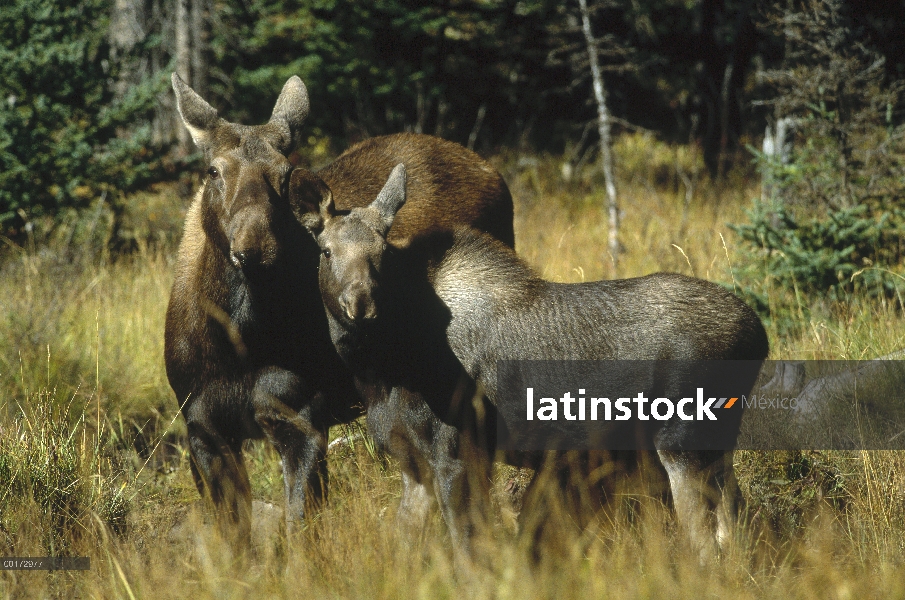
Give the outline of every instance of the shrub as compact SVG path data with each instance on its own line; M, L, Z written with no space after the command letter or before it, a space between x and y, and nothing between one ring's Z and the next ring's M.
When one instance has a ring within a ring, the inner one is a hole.
M894 207L885 210L875 209L865 204L825 210L815 215L803 210L797 211L782 203L756 200L753 209L747 211L749 223L733 227L742 239L762 253L762 260L757 263L768 276L774 278L782 287L839 301L857 290L872 295L894 295L902 286L902 281L889 273L883 265L895 265L900 260L905 240L905 210Z
M772 26L786 38L787 50L784 68L764 72L763 80L775 89L775 96L767 103L774 107L777 119L793 124L796 138L794 148L788 155L780 148L775 156L753 152L764 177L764 193L748 214L750 223L735 228L763 260L752 261L784 287L836 300L859 288L872 295L894 294L900 285L898 277L889 273L905 257L905 213L900 206L905 196L905 127L894 120L904 81L890 81L883 57L863 43L861 33L853 27L848 7L837 0L807 0L799 10L793 6L771 18Z
M113 88L120 74L131 65L129 56L114 58L106 38L108 18L113 6L111 0L90 0L74 3L63 0L13 0L0 4L0 176L0 229L15 234L28 220L45 215L57 215L66 208L82 209L101 196L113 200L120 194L144 186L153 172L153 153L148 146L150 127L135 125L154 103L154 93L159 84L146 81L118 97Z

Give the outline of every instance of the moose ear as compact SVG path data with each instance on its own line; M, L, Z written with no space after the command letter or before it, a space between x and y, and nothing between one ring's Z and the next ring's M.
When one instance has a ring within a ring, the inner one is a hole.
M381 233L385 236L392 225L398 211L406 201L406 170L404 164L400 163L394 168L382 190L369 207L377 212L384 227Z
M302 226L316 239L323 230L324 226L324 219L319 213L308 213L301 216L299 220Z
M216 128L220 120L216 110L212 107L184 82L178 74L173 72L171 79L176 98L178 111L193 140L200 149L206 150L211 132Z
M297 76L293 76L286 82L276 103L269 123L278 128L283 139L278 150L284 154L293 150L299 142L301 126L309 114L310 104L307 90L301 79Z
M288 202L296 218L301 221L302 215L319 212L322 204L327 199L332 199L332 192L325 182L315 174L303 168L296 168L291 172L288 191Z
M316 239L324 229L326 222L337 214L333 200L332 193L327 189L326 194L321 201L319 206L312 211L301 214L296 213L296 216L302 226Z
M333 193L328 191L327 195L323 199L319 207L319 215L326 220L335 217L338 213L335 206L332 194Z

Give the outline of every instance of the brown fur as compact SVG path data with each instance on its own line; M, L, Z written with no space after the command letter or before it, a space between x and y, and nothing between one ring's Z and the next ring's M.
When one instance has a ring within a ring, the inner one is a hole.
M299 78L291 78L278 99L270 123L254 127L232 124L218 117L216 111L175 76L173 83L181 116L209 163L208 174L188 213L166 320L165 359L168 377L187 421L193 477L200 492L213 504L228 535L238 547L249 538L251 497L241 450L244 439L266 437L282 455L287 515L290 531L326 493L325 453L328 426L358 416L357 397L351 376L333 349L317 285L318 248L295 218L327 198L334 198L339 209L370 203L397 159L411 164L418 191L407 214L400 216L397 239L404 239L438 221L473 224L512 245L512 201L500 176L476 155L455 144L424 135L405 134L368 140L348 151L318 175L299 169L293 170L285 155L292 149L308 107L306 90Z
M324 189L330 190L337 210L342 211L369 205L383 187L392 169L400 163L406 164L408 204L401 209L388 238L395 246L405 246L414 235L433 227L449 227L466 223L489 233L510 247L514 246L511 197L503 179L493 167L474 153L452 142L411 132L369 139L354 146L316 175L298 168L292 175L291 195L298 214L317 211L325 196Z

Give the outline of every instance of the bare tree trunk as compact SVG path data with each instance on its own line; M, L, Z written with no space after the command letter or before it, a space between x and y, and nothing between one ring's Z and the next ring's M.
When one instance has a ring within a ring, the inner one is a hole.
M443 135L445 124L445 118L451 105L445 101L442 94L437 97L437 118L433 135L437 137L442 137Z
M414 132L420 134L424 131L427 113L429 109L429 102L425 97L424 87L422 81L418 80L416 83L417 96L416 113L416 122L414 128Z
M163 145L169 143L173 120L168 94L160 94L158 98L158 105L152 123L152 142L158 145ZM162 14L163 10L161 4L162 0L151 0L150 7L150 29L152 30L156 27L159 34L163 37L164 25L162 21ZM163 50L159 44L150 49L150 68L152 75L161 72L163 61Z
M606 94L598 60L596 42L591 29L589 12L586 0L578 0L580 7L584 34L592 77L593 88L598 111L598 128L600 140L600 157L608 200L609 234L608 247L613 265L614 275L617 273L619 248L618 236L619 230L619 213L616 187L613 169L613 162L611 146L611 121L606 101Z
M720 114L720 145L717 170L717 178L722 179L726 169L727 154L729 137L729 112L730 90L733 70L733 66L730 61L725 67L720 98L721 105Z
M762 201L775 200L779 192L776 188L774 170L779 166L789 164L791 159L792 137L796 123L794 119L789 117L782 117L775 122L775 132L769 123L766 128L762 149L766 163L762 180Z
M188 85L193 85L191 73L190 15L189 6L189 0L176 0L175 21L175 45L176 71ZM176 128L180 152L187 154L190 150L190 140L188 130L177 121ZM173 117L179 118L178 114Z
M118 65L118 77L114 87L116 96L120 98L125 97L133 87L141 83L143 79L147 74L148 66L146 58L134 55L135 48L146 38L146 19L143 0L114 0L108 33L111 47L111 60ZM129 135L128 131L118 131L118 136Z
M193 36L191 47L191 59L192 87L201 97L206 97L207 93L206 85L207 75L207 65L204 51L207 45L207 31L205 15L205 6L206 0L191 0L191 29Z
M476 142L486 114L487 107L485 102L480 105L478 109L475 123L468 139L467 147L469 150L473 150Z
M142 0L115 0L108 33L111 44L111 55L114 60L119 60L132 51L134 47L146 37L145 24L145 18ZM137 63L130 64L128 70L121 70L119 80L116 85L118 95L124 95L130 86L140 79L144 75L142 71L145 66Z

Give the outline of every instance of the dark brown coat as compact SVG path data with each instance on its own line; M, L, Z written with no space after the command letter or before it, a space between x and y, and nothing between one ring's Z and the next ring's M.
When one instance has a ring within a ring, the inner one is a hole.
M407 134L371 139L346 152L318 175L291 166L285 156L293 149L308 108L307 92L297 76L286 83L268 124L253 128L229 123L174 75L173 82L182 119L206 157L208 174L187 215L166 322L165 355L167 374L187 421L193 473L199 491L215 505L230 536L239 544L247 542L250 525L250 491L241 451L243 439L267 437L281 454L286 492L286 515L290 527L302 519L310 502L320 501L326 491L325 458L327 427L359 415L353 379L333 349L317 285L318 247L300 226L295 217L328 198L341 209L369 203L379 191L392 166L401 159L416 166L412 178L419 183L409 213L401 215L395 238L399 243L433 222L468 222L512 243L512 200L502 178L478 156L456 144L421 135Z

